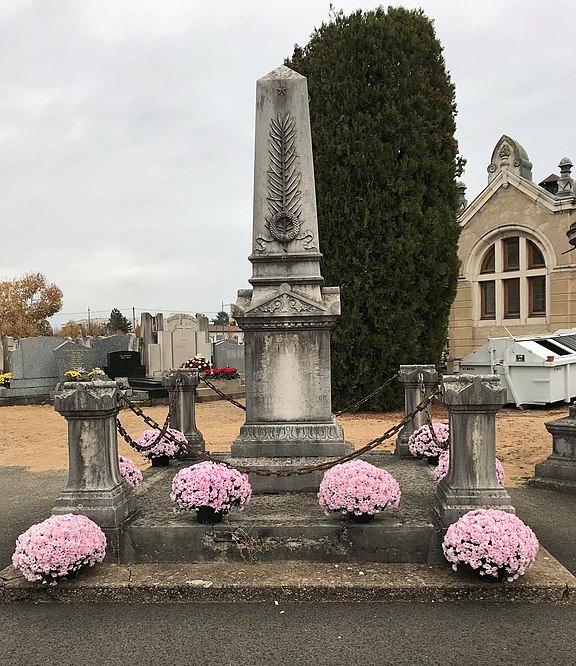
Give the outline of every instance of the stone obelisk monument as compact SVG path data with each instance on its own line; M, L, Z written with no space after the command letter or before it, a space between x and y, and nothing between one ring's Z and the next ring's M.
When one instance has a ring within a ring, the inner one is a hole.
M330 333L340 313L340 291L338 287L324 287L321 274L313 161L306 78L283 65L257 81L253 233L252 253L249 259L253 265L252 290L240 290L232 313L245 336L246 374L246 421L232 447L232 457L315 457L338 456L351 450L332 414L331 405Z

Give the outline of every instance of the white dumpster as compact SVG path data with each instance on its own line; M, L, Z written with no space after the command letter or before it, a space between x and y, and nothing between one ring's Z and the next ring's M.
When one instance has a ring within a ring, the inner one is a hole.
M460 365L460 374L498 374L503 385L508 388L508 403L514 403L519 407L523 405L544 405L561 401L569 403L576 395L576 329L565 329L552 334L498 338L492 338L484 345L462 359Z

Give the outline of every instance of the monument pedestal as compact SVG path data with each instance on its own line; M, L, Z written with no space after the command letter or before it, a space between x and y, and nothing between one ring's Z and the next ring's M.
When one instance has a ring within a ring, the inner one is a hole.
M544 461L535 465L535 477L531 483L537 487L566 492L576 494L576 406L569 406L569 416L545 423L546 428L553 438L553 450L551 455Z
M352 445L344 441L344 434L342 429L333 419L331 423L275 423L271 422L256 424L246 424L241 427L240 434L233 444L231 450L232 455L239 457L307 457L337 457L352 451Z
M69 471L68 483L58 496L53 510L53 514L80 513L95 521L101 528L117 529L137 513L136 499L132 488L121 476L119 470L116 419L119 409L118 390L115 382L105 381L87 382L65 382L54 400L54 408L68 420Z

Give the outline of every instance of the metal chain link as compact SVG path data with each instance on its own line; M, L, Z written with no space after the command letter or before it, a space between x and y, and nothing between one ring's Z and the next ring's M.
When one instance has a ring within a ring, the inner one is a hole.
M349 406L335 413L335 416L339 416L353 410L373 397L383 390L386 387L390 384L398 377L398 373L396 373L376 389L369 394L365 397Z
M181 390L181 380L177 379L175 385L175 390L169 392L170 397L169 401L168 412L163 425L161 426L154 420L148 416L134 403L123 393L119 391L119 397L129 408L132 412L143 419L151 428L159 431L159 434L153 442L147 445L141 445L130 436L122 424L119 418L116 419L116 426L119 433L129 446L130 446L140 453L146 452L152 449L165 437L182 448L182 443L167 432L178 392Z
M199 379L215 392L221 397L246 412L246 407L232 398L230 397L215 386L209 381L204 377L199 375Z
M335 413L336 417L353 410L369 400L380 392L397 378L397 373L365 397L349 406ZM221 397L231 403L243 410L246 411L246 407L230 397L215 386L203 376L199 376L200 380L206 384L210 388Z
M235 469L243 473L261 476L273 476L284 477L307 474L316 471L324 471L338 464L352 460L377 447L383 442L396 434L423 409L441 392L437 389L431 395L424 398L415 408L412 412L407 415L397 424L389 429L381 436L372 440L362 447L343 456L335 459L314 465L283 469L269 469L255 468L230 463L219 458L215 458L207 453L195 451L186 445L182 446L183 450L188 454L200 460L209 461ZM179 443L168 431L165 436L169 440Z
M214 457L207 453L191 449L188 445L183 444L167 431L167 427L172 405L166 419L165 426L161 426L148 416L122 393L120 397L135 414L142 417L145 422L153 428L161 431L154 444L146 446L140 445L130 437L118 419L117 424L118 431L129 445L141 452L149 450L163 437L177 444L183 452L201 460L212 462L236 469L243 473L261 476L273 476L284 477L307 474L316 471L324 471L338 464L352 460L375 448L396 434L421 411L427 408L436 396L441 395L438 387L428 396L424 395L420 403L396 425L386 430L384 434L370 441L362 447L336 459L317 464L295 468L275 469L269 469L255 468L233 464L218 458ZM392 381L395 377L387 381L386 384Z

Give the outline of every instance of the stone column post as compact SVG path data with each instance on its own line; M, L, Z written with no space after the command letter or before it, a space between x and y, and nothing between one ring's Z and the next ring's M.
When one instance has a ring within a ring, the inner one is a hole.
M515 513L509 494L497 481L495 458L496 454L495 415L505 403L507 392L496 375L459 375L445 377L443 381L443 400L449 410L449 425L450 467L448 473L439 483L436 490L435 507L443 524L447 526L469 511L480 508L493 508Z
M169 403L172 407L170 418L170 427L181 431L186 437L189 446L196 452L205 452L205 443L202 433L197 429L195 421L196 389L199 383L198 373L194 370L184 369L176 369L164 374L162 381L169 393ZM193 459L194 455L185 453L179 456L183 459ZM179 391L175 390L179 381Z
M423 383L426 396L430 396L438 382L438 373L433 365L401 365L399 370L398 379L404 388L405 404L405 415L411 413L424 398L421 391L421 379ZM408 439L413 432L428 423L427 419L431 417L431 403L425 409L417 413L413 419L406 424L400 433L396 441L395 455L402 457L411 457L408 447Z
M136 500L131 487L122 478L119 473L116 416L119 410L118 390L115 382L107 381L88 382L64 382L60 392L55 395L54 408L68 420L69 474L68 483L57 498L53 513L57 514L72 513L84 514L103 528L115 528L136 512Z
M576 406L569 406L569 416L544 423L552 438L552 454L544 461L535 465L535 477L532 483L536 486L556 490L561 490L576 493Z

